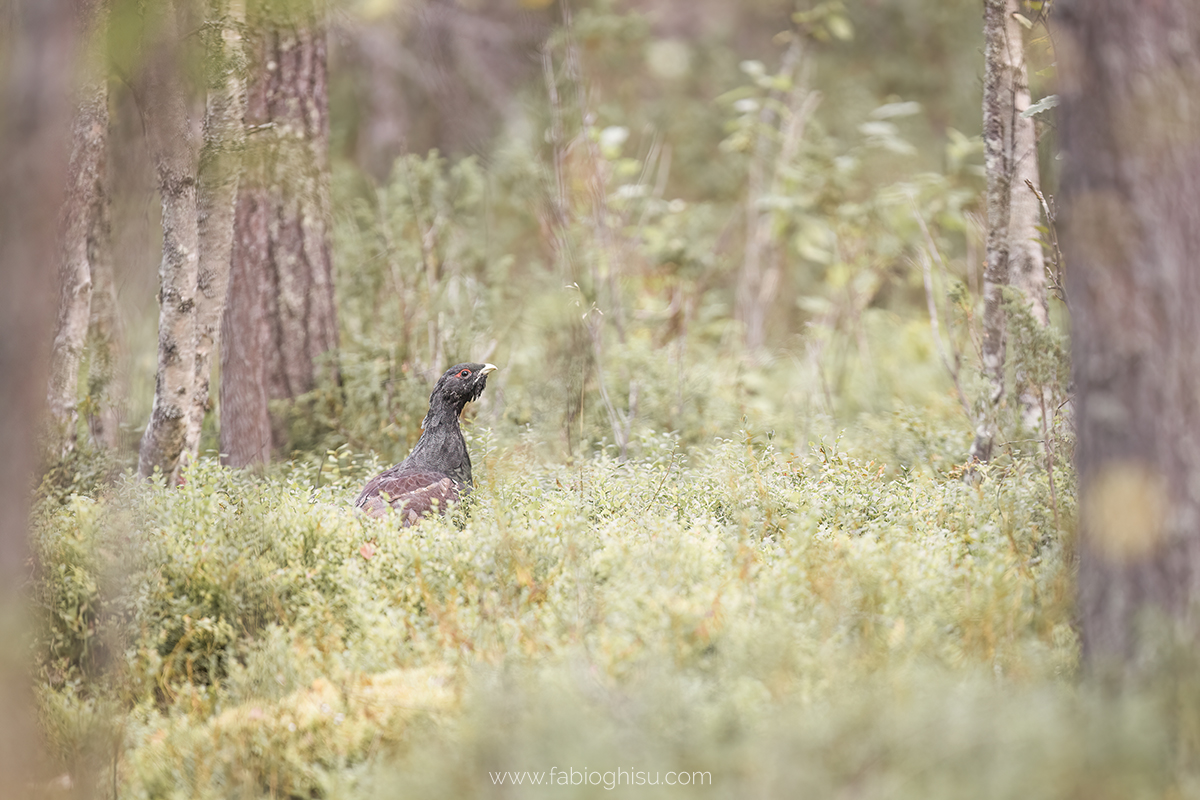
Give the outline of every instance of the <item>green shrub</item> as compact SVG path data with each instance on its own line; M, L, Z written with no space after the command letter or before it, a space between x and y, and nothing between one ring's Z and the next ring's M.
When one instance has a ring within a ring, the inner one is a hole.
M492 719L484 675L513 672L520 697L544 680L556 685L583 668L608 691L644 698L646 680L675 687L662 713L687 716L686 686L694 686L708 715L672 757L702 761L722 737L750 746L774 708L795 708L803 716L826 703L853 728L855 688L894 678L953 686L983 670L1002 686L1053 685L1075 671L1069 535L1052 527L1044 472L1027 460L974 486L936 470L901 470L885 460L864 460L830 444L799 454L753 434L688 449L673 435L642 436L635 457L622 462L609 450L570 466L547 464L522 446L499 446L490 431L472 430L478 488L462 509L409 530L354 514L349 501L377 462L334 451L321 463L295 461L258 478L201 460L175 489L126 479L103 498L42 504L37 527L38 593L47 612L38 647L45 668L44 715L64 754L81 750L98 731L124 730L118 780L135 796L218 796L229 791L326 796L364 792L423 747L443 748L426 777L466 758L476 783L486 772L473 719ZM435 717L412 717L410 703L383 692L370 708L353 705L354 689L425 669L449 681ZM556 710L517 700L529 747L565 724ZM654 724L639 732L665 748L674 734ZM608 753L607 746L576 733L579 752ZM295 720L322 704L339 711ZM804 726L795 736L825 740ZM410 724L428 732L413 740Z

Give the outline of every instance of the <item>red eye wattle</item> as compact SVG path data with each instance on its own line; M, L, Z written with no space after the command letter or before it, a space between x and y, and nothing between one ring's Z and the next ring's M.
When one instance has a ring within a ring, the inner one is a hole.
M465 378L471 375L471 371L468 369L463 369L458 373L457 377L461 378Z

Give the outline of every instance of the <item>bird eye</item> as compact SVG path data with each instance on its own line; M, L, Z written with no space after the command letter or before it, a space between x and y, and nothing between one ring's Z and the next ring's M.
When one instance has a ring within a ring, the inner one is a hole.
M470 376L471 372L469 369L462 369L456 376L460 378L465 378Z

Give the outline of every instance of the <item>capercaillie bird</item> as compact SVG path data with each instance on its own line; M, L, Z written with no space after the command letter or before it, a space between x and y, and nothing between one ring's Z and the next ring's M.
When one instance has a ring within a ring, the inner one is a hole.
M470 493L472 486L471 460L460 427L459 417L467 403L477 399L484 390L488 374L497 369L493 364L461 363L452 367L441 376L431 393L429 409L422 425L424 431L407 459L369 480L355 502L355 507L374 517L384 516L390 507L399 511L404 526L411 526L434 510L444 514L449 504Z

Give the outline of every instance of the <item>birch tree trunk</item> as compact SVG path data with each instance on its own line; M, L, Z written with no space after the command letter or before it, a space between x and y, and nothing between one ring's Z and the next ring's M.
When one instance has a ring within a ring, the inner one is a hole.
M1146 622L1166 622L1160 627L1195 643L1200 587L1200 352L1200 137L1200 40L1181 32L1200 30L1200 5L1191 0L1165 0L1151 5L1111 0L1061 0L1054 10L1059 21L1060 131L1064 160L1060 198L1071 307L1081 521L1079 587L1084 660L1091 671L1131 677L1152 664L1155 652L1171 652L1149 634Z
M985 0L985 70L983 104L983 128L987 182L987 212L988 228L985 259L982 361L989 388L971 450L972 458L986 462L991 456L997 428L997 413L1005 395L1006 323L1003 301L1004 288L1011 285L1023 292L1034 320L1043 325L1048 322L1044 262L1036 228L1040 212L1037 197L1026 182L1039 186L1035 122L1020 115L1030 104L1022 28L1014 16L1019 10L1018 0Z
M103 48L106 29L107 7L101 0L91 0L78 8L78 26L86 51L82 66L84 81L77 94L77 108L72 129L72 148L61 226L60 293L56 330L51 353L49 386L47 396L53 445L59 456L66 456L76 445L78 415L77 406L80 365L87 344L93 287L93 262L104 245L97 237L104 236L107 132L108 124L108 97Z
M30 679L33 673L28 642L29 505L36 454L36 432L43 410L47 383L46 356L51 342L54 308L54 267L60 255L55 236L66 183L71 125L76 28L71 0L12 0L6 7L6 19L0 27L0 195L0 437L4 450L0 463L0 641L6 643L0 654L0 800L29 797L44 734L38 728Z
M1009 183L1009 216L1008 239L1009 283L1024 295L1025 303L1036 322L1044 327L1049 323L1045 257L1037 228L1041 218L1041 210L1037 194L1040 190L1036 124L1034 118L1020 115L1032 104L1022 41L1022 27L1012 15L1018 11L1018 0L1007 0L1007 40L1011 64L1011 102L1012 142L1008 157L1011 176Z
M206 65L210 75L206 111L203 127L204 143L200 156L198 198L198 230L199 252L196 301L196 335L192 399L188 411L184 450L188 459L198 456L203 423L210 406L210 385L213 352L219 352L222 317L228 291L234 232L234 216L243 141L243 120L245 97L240 27L246 22L243 0L216 0L210 9L209 23L219 26L220 34L216 44L207 54Z
M329 138L326 24L323 4L311 0L281 6L262 0L253 0L247 9L249 28L256 40L252 49L247 105L247 164L238 193L229 302L223 324L221 400L221 449L229 464L239 466L267 461L272 443L280 443L281 430L272 428L267 403L272 400L294 398L316 387L320 357L336 348L337 338L330 245Z
M187 107L188 94L180 52L184 45L180 22L182 3L166 2L146 4L146 25L154 38L144 70L142 115L155 164L162 205L163 252L160 266L159 331L156 383L151 418L143 436L139 456L139 475L149 478L157 467L170 482L176 482L186 438L187 417L195 385L196 293L199 247L197 192L198 155Z

